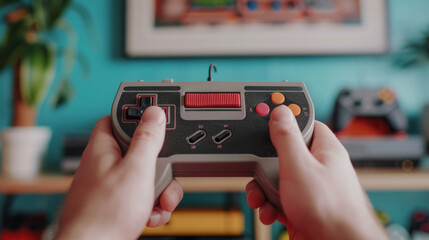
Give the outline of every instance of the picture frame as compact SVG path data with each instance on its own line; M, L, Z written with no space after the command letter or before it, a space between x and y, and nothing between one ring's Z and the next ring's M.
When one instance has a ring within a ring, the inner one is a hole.
M355 11L359 13L352 20L344 18L343 22L335 18L339 15L327 14L322 11L318 11L305 10L306 16L318 16L321 20L315 17L303 20L302 16L296 15L298 20L283 20L285 24L279 24L275 18L272 24L267 24L265 18L263 23L257 21L245 19L226 24L218 24L217 22L222 13L216 12L214 23L210 22L203 22L199 9L186 15L186 19L180 17L180 22L176 20L166 24L159 24L159 4L165 4L169 1L173 4L187 4L193 0L127 0L126 5L126 30L125 51L128 57L188 57L211 56L264 56L287 55L324 55L347 54L379 54L384 53L388 50L387 34L386 0L347 0L357 2ZM223 0L230 4L238 4L237 2L246 2L245 7L250 7L249 2L257 2L259 1L233 0ZM324 2L332 1L331 7L344 0L313 0ZM178 10L177 5L164 11L174 12ZM327 20L323 17L330 16L332 20ZM260 0L261 4L271 0ZM273 14L265 15L273 18ZM298 3L302 0L292 0ZM231 15L230 11L223 11ZM242 17L247 13L240 13ZM210 19L209 15L203 19ZM256 15L248 15L252 18ZM235 11L238 6L234 6Z

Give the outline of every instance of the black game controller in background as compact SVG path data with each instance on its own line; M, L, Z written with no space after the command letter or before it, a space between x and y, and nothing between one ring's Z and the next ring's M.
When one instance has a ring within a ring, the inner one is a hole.
M331 125L333 132L339 132L343 130L351 120L354 117L382 118L386 119L392 131L395 132L405 131L408 126L407 118L406 117L399 107L395 94L390 89L386 88L376 89L362 88L351 89L348 88L341 90L336 101Z
M414 212L411 219L410 227L409 231L411 235L416 237L417 238L415 235L420 235L421 238L418 238L419 239L428 239L429 237L429 212L423 210L419 210Z
M395 94L388 88L373 89L369 88L346 88L340 91L336 101L331 122L331 127L344 146L346 148L355 167L366 167L401 168L408 171L419 165L420 160L424 153L422 136L416 135L409 135L406 131L408 127L407 118L400 108Z

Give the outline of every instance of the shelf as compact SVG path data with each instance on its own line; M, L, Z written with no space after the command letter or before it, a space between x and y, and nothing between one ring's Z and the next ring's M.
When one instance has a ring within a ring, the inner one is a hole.
M400 169L358 169L357 174L360 182L363 188L368 191L372 191L376 190L380 191L389 190L429 190L429 170L416 170L407 172ZM185 191L192 192L205 192L224 191L229 192L244 191L246 184L253 179L251 178L180 178L178 179Z
M43 175L31 180L18 180L0 176L0 193L7 194L16 194L39 193L63 193L67 191L71 184L73 176L65 175ZM232 178L178 178L185 192L235 192L244 191L246 184L252 179L247 177Z
M429 190L429 170L416 170L407 172L402 170L386 169L378 170L372 169L370 170L359 170L357 171L360 182L365 190L370 191L379 190L377 191L400 190Z
M67 191L72 181L73 176L59 175L42 175L34 179L28 180L18 180L0 176L0 193L7 194L33 194L39 193L44 194L63 193Z
M53 193L65 193L69 188L73 179L73 176L58 175L43 175L31 180L19 180L11 179L0 175L0 193L7 194L19 194L40 193L44 194ZM236 177L238 178L178 178L178 180L181 184L185 192L239 192L244 191L246 184L252 179L250 178ZM255 240L266 240L271 239L271 227L262 224L259 220L258 210L254 210L254 224Z
M429 190L429 171L417 170L406 172L402 170L390 169L374 169L368 170L360 168L357 172L360 182L365 190ZM7 194L45 193L63 193L67 191L72 181L72 176L64 175L44 175L32 180L16 180L0 176L0 193ZM246 184L252 179L248 177L236 177L220 178L211 177L207 178L178 178L185 192L235 192L244 191Z
M383 169L374 169L368 170L360 168L357 172L360 182L365 190L429 190L429 171L416 170L409 172L393 169L389 170ZM5 194L20 194L37 193L42 194L63 193L67 191L72 181L73 176L59 175L44 175L32 180L16 180L0 176L0 193ZM244 191L247 184L252 178L247 177L227 178L218 178L211 177L207 178L178 178L185 192L239 192ZM260 240L270 239L271 233L271 227L260 224L258 212L256 209L254 212L255 239Z

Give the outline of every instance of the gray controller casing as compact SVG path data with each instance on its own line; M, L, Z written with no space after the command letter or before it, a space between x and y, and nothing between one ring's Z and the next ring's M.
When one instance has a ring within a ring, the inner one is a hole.
M156 167L155 196L158 197L175 177L253 177L261 187L267 197L276 207L281 208L278 187L278 159L276 151L270 140L268 124L270 114L263 116L259 115L255 108L259 103L263 103L270 107L270 112L279 105L271 101L271 95L276 92L283 94L285 98L284 105L297 104L300 108L300 113L296 118L305 142L309 145L313 132L315 114L313 104L304 83L295 82L176 82L170 79L159 82L122 82L116 95L112 108L112 114L113 132L123 152L126 152L138 122L138 117L132 114L141 114L148 105L156 105L165 110L167 121L166 132L164 145L159 155ZM187 94L197 94L197 102L201 100L202 105L196 107L188 103ZM229 98L227 94L233 94L236 98ZM221 98L217 94L225 96L226 100Z
M390 89L386 88L377 89L367 88L346 88L341 90L337 98L334 109L332 121L332 128L335 133L343 130L351 120L352 118L357 117L377 118L381 117L386 119L393 132L406 131L408 127L408 121L406 115L401 110L395 95ZM389 95L386 97L382 97L383 93Z

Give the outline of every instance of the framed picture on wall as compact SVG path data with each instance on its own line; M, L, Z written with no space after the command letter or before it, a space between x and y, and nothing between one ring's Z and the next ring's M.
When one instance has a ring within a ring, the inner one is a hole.
M206 56L243 56L294 55L332 54L374 54L387 52L387 37L386 4L385 0L127 0L126 15L126 44L125 49L128 56L135 57Z

